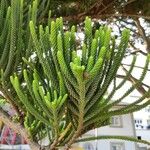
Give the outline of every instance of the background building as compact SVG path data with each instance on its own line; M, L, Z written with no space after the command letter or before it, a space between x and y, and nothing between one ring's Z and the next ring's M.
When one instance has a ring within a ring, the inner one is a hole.
M134 118L135 124L136 134L138 139L142 139L145 140L150 141L150 106L147 106L147 107L139 111L134 113ZM147 146L142 144L138 144L140 148L141 147L148 147L146 148L150 149L150 146Z
M84 135L84 137L90 137L104 135L114 135L127 136L136 137L134 122L133 115L131 114L126 114L128 115L116 116L112 117L111 121L111 125L109 126L103 127L93 130L92 130ZM80 143L81 146L86 150L122 150L137 150L138 148L137 144L133 142L124 141L120 140L116 140L110 139L112 140L98 140L87 142Z

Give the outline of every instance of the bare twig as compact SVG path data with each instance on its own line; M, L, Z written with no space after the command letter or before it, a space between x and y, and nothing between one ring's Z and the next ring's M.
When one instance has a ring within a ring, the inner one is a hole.
M114 13L116 14L107 14L97 15L93 14L95 15L89 14L89 16L90 16L94 19L105 19L111 17L126 17L124 18L129 17L140 18L140 17L145 19L150 20L150 16L146 16L138 14L128 14L126 13L118 14ZM81 16L80 14L76 15L72 15L68 16L64 17L66 16L62 17L64 18L64 21L68 21L75 20L79 22L84 20L85 19L85 15Z
M129 21L124 19L120 19L118 18L119 21L125 23L123 24L128 24L132 26L135 26L135 22L129 22Z
M136 68L143 69L145 69L143 67L135 65L134 67ZM122 63L121 65L130 66L132 65L128 64ZM149 71L150 71L150 69L146 70Z
M138 0L128 0L130 1L126 2L124 6L128 5Z
M129 42L130 46L136 51L129 53L132 54L140 53L143 54L144 56L148 56L146 55L148 54L139 49L134 46L132 42Z
M144 28L142 27L138 18L136 18L134 19L137 26L138 30L140 34L143 38L145 42L146 46L146 49L149 54L150 52L150 40L146 35Z
M132 28L128 27L126 27L128 26L122 23L120 23L122 27L128 29L136 35L140 36L139 35L139 33L131 27Z
M126 56L134 55L138 53L140 53L144 55L145 56L146 56L148 55L144 52L140 50L136 50L136 51L131 52L127 55Z
M98 12L98 16L99 15L106 10L113 5L116 0L114 0L106 6L105 5L104 9L103 9Z
M143 87L142 85L140 86L135 86L136 90L143 95L147 92L146 91ZM128 79L133 85L137 85L136 84L138 81L138 79L137 79L131 75L129 75ZM122 68L127 75L128 73L128 72L122 65Z
M101 18L114 17L130 17L141 18L139 17L150 20L150 16L145 16L138 14L139 15L131 14L121 13L123 14L108 14L98 15L94 15L91 17L97 18Z
M116 75L117 78L119 78L123 79L127 76L123 75ZM141 83L141 85L147 87L145 88L150 88L150 86L144 83ZM131 81L129 79L126 80ZM138 80L137 78L136 81Z
M89 9L84 12L79 14L79 17L84 16L89 12L95 7L97 7L101 5L103 0L99 0L93 4Z

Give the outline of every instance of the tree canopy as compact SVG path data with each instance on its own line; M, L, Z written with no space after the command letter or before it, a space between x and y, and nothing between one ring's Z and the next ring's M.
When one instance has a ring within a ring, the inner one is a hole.
M18 131L27 141L31 145L32 149L40 149L39 141L48 135L49 143L44 149L49 149L53 150L66 145L65 149L68 150L77 139L86 132L92 129L108 125L110 124L110 118L115 115L120 115L134 112L150 104L149 98L150 96L149 87L145 88L143 81L149 67L150 55L146 53L146 60L140 76L138 79L132 76L136 61L136 55L133 55L130 68L126 69L121 63L126 53L129 44L130 30L128 29L120 30L119 41L112 33L112 29L106 25L99 25L95 27L90 17L84 17L87 15L94 17L99 12L93 12L91 9L101 11L104 6L104 10L101 15L105 16L106 10L113 4L112 9L108 13L115 14L122 11L118 8L121 6L125 8L123 14L130 5L140 1L117 2L113 1L98 2L96 1L45 1L36 0L32 1L14 0L12 1L0 0L0 7L0 93L1 97L15 109L17 115L12 118L2 109L0 111L0 118L8 125L15 130L19 129ZM131 35L142 36L145 40L147 53L149 50L149 35L145 33L136 15L146 16L149 11L140 11L144 8L137 7L136 11L130 12L135 18L131 20L131 24L136 24L139 30L139 34L136 34L136 30L131 31ZM77 22L86 18L82 26L82 31L84 36L83 40L78 41L76 37L78 33L76 26L67 27L68 16L66 12L66 7L74 11L69 12L69 17L76 16ZM142 93L141 97L132 103L127 105L123 108L113 109L113 107L120 104L124 98L134 91L136 89ZM132 84L120 97L114 99L114 94L129 80ZM138 140L132 137L118 136L113 137L99 137L102 138L115 138L150 144L149 142L142 140ZM116 82L117 76L117 72L120 67L124 70L125 75L119 83ZM57 18L60 14L65 18ZM110 86L113 88L108 92ZM131 44L133 48L134 40ZM121 18L121 21L127 21Z

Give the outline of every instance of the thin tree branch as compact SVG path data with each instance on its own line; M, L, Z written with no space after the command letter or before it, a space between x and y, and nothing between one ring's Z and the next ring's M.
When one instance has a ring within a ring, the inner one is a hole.
M21 114L18 107L14 102L14 101L10 95L7 93L9 92L7 92L2 88L0 88L1 93L2 92L1 96L3 96L6 100L6 101L10 103L20 118L21 118L22 115Z
M143 87L144 86L135 86L136 90L143 95L147 92L146 91ZM134 86L138 81L138 79L137 79L131 75L128 77L128 79ZM123 69L126 74L129 72L122 66Z
M130 1L126 2L124 6L128 5L138 0L128 0Z
M116 14L109 14L95 15L96 14L93 15L89 14L89 16L90 16L94 19L102 19L112 17L126 17L124 18L128 17L141 18L143 18L149 20L150 20L150 16L146 16L138 14L129 14L125 13L119 14L114 13ZM80 14L76 15L72 15L68 16L64 17L66 16L63 17L64 21L69 21L74 20L79 22L84 20L85 19L85 15L81 16Z
M40 149L40 146L32 140L29 134L25 128L21 125L18 123L12 121L10 116L2 109L0 109L0 119L3 123L9 127L17 133L21 135L27 142L31 147L32 150L36 150Z
M145 69L143 67L135 65L134 67L136 68L143 69ZM121 65L130 66L132 65L128 64L122 63ZM147 69L147 71L150 71L150 69Z
M122 79L126 77L127 76L121 75L116 75L117 78L121 78ZM150 86L146 85L148 84L142 83L142 86L145 86L146 88L150 88ZM129 79L126 80L131 81ZM136 80L138 80L137 78Z
M130 53L133 54L140 53L143 54L144 56L148 56L146 55L148 54L139 49L134 46L132 42L129 42L130 46L136 51Z
M145 56L146 56L148 55L144 52L140 50L138 50L130 52L128 55L124 55L127 56L134 55L138 53L140 53Z
M141 140L134 138L136 137L122 136L113 136L105 135L107 136L104 136L90 137L77 140L76 142L80 142L91 141L98 139L96 140L104 140L108 139L106 140L111 139L118 139L126 141L130 141L144 144L149 145L150 145L150 142L149 142L145 140Z
M99 0L93 4L88 10L84 12L79 14L79 17L84 16L89 12L95 7L97 7L101 5L103 0Z
M111 6L113 5L116 0L114 0L106 6L105 7L105 8L99 11L98 14L99 15L106 10Z
M134 19L137 26L138 30L140 34L143 38L146 44L146 49L149 54L150 52L150 40L146 35L144 28L142 27L138 18L136 18Z
M128 24L134 26L135 26L135 22L129 22L129 21L124 19L120 19L118 18L119 21L125 23L123 24Z
M110 17L130 17L141 18L139 17L150 20L150 16L146 16L138 14L137 15L133 14L129 14L124 13L120 14L110 14L98 15L92 16L95 17L101 18Z
M127 27L128 26L122 23L120 23L121 27L128 29L136 35L140 36L139 35L139 34L136 30L132 29L132 26L131 28Z

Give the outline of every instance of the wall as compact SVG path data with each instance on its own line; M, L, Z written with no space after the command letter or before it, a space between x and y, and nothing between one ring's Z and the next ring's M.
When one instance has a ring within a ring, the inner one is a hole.
M150 118L150 112L147 112L146 109L148 108L145 108L141 110L134 113L134 119L135 119L139 120L137 119L141 120L142 120L141 126L142 124L143 128L143 129L147 129L147 120L149 120ZM140 125L139 127L136 127L136 129L141 129ZM136 125L138 125L137 123Z
M94 136L99 135L97 136L104 135L114 135L131 136L135 136L133 137L137 136L135 134L135 130L134 126L133 117L131 114L126 114L128 115L124 115L120 118L122 118L122 124L123 126L121 128L117 127L112 127L108 126L99 128L94 130L89 131L85 136ZM92 142L88 142L91 143L93 146L93 150L110 150L110 143L113 142L117 143L119 142L124 143L124 150L136 150L136 146L138 146L133 142L127 142L127 141L125 142L121 140L115 140L111 139L113 140L97 140L96 142L96 140ZM85 143L80 143L80 145L84 146Z
M135 132L133 124L132 115L130 114L126 114L128 115L123 115L121 116L122 120L122 126L121 128L117 127L112 127L108 126L104 127L98 129L98 135L119 135L130 136L134 136L135 134Z
M150 141L150 130L136 130L136 135L138 136L142 136L140 137L144 140ZM142 146L150 148L150 146L149 146L142 144L138 144L140 147L144 147Z

